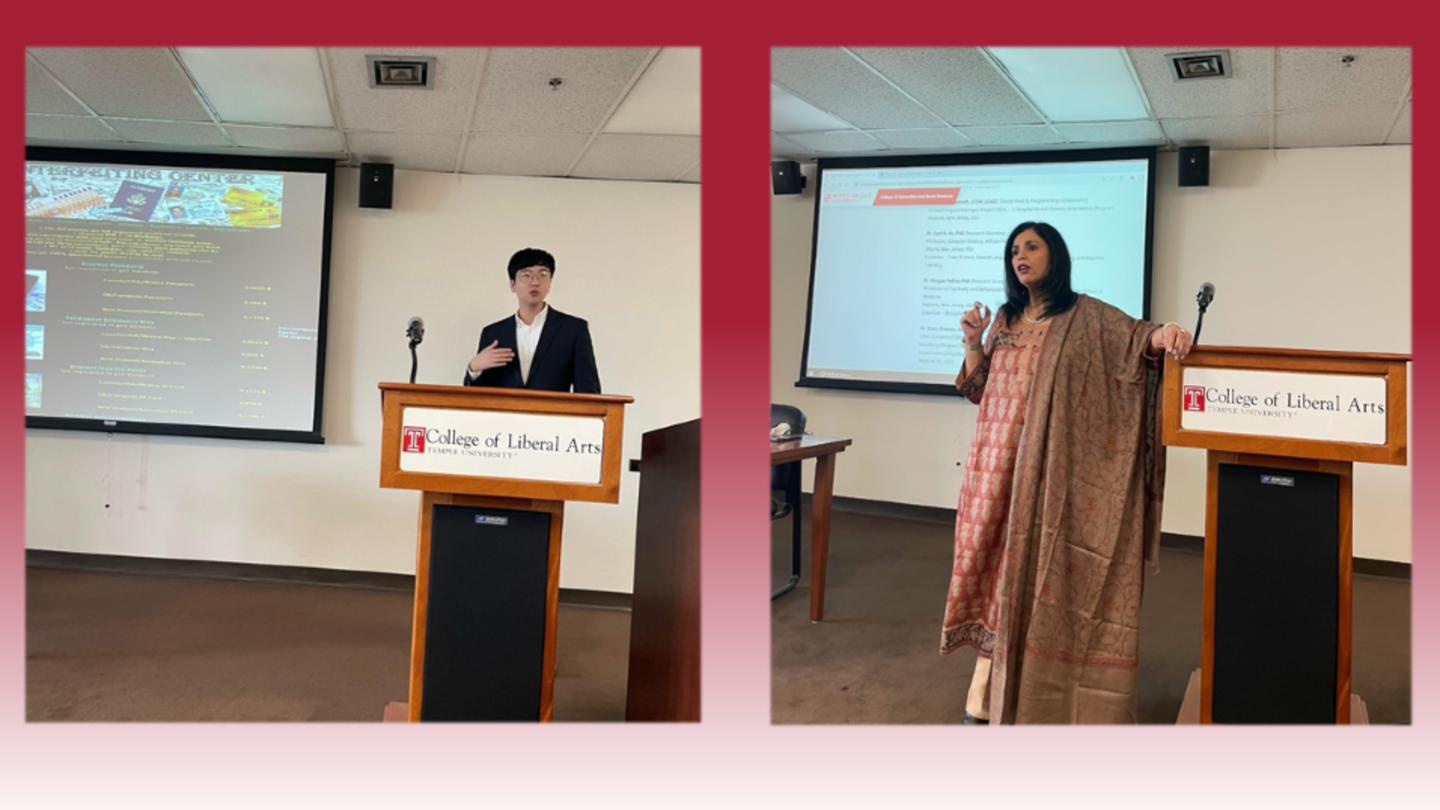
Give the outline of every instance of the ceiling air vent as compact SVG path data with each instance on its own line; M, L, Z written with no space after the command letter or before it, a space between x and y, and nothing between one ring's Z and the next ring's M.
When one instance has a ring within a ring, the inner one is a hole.
M1169 64L1173 79L1177 81L1208 78L1228 78L1232 75L1228 50L1213 51L1193 53L1167 54L1166 58Z
M400 88L433 89L436 59L432 57L406 57L367 55L366 60L370 88Z

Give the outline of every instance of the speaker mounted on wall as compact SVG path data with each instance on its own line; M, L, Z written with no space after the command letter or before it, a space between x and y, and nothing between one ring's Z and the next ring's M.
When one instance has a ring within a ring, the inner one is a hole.
M393 164L381 163L363 163L360 168L359 206L363 208L375 208L392 209L394 169Z
M806 185L806 179L801 172L799 163L795 161L772 161L772 186L774 195L801 194Z
M1179 148L1179 175L1178 184L1182 187L1208 186L1210 170L1210 149L1207 145Z

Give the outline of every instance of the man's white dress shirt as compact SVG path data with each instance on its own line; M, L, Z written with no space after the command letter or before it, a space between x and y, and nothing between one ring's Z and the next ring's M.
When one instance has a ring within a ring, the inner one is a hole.
M528 376L535 350L538 345L548 312L548 303L535 317L531 325L527 325L520 319L518 311L515 317L517 342L517 351L523 383L528 382ZM467 373L472 381L480 375L467 368Z
M522 378L522 382L528 383L528 377L535 351L538 345L548 312L548 304L536 315L530 325L526 325L520 318L517 311L516 322L517 350Z

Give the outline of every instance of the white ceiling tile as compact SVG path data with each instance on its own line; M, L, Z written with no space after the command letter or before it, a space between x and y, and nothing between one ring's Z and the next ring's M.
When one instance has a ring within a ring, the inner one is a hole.
M572 176L607 179L646 180L674 180L700 159L700 141L699 137L640 135L602 135L596 138L572 172Z
M652 50L646 48L500 48L493 51L486 67L471 130L478 132L556 134L591 134L605 122L607 116ZM563 81L557 90L548 86L553 77Z
M900 149L923 149L930 148L945 149L969 146L975 143L951 128L931 129L877 130L869 130L865 133L888 146Z
M855 54L946 121L958 125L1005 125L1040 123L1041 119L1027 101L1011 86L977 48L855 48Z
M1190 47L1131 48L1127 51L1154 113L1157 118L1204 118L1269 113L1271 100L1269 48ZM1166 55L1211 51L1228 49L1231 74L1230 78L1211 78L1174 81Z
M1333 147L1375 145L1383 143L1386 129L1395 108L1391 106L1355 107L1309 112L1280 113L1276 121L1276 148Z
M771 151L772 157L787 159L792 159L799 156L810 154L811 151L795 143L780 135L771 133Z
M1293 111L1394 104L1401 100L1411 76L1410 51L1405 48L1280 48L1276 54L1276 111ZM1354 55L1355 61L1346 67L1342 61L1345 55Z
M1007 146L1016 146L1054 144L1064 143L1064 138L1049 127L1044 125L997 127L965 127L960 131L978 145Z
M564 176L580 154L588 139L586 135L517 135L472 133L468 138L462 171L471 174L481 174L523 176Z
M78 97L99 114L137 118L188 121L210 121L209 115L195 94L193 86L168 50L163 48L32 48L29 52Z
M696 183L701 183L701 168L699 163L696 166L679 179L681 182Z
M1164 140L1164 134L1154 121L1139 121L1110 122L1094 123L1055 123L1055 127L1066 140L1079 143L1133 143L1137 142L1152 143Z
M812 153L873 151L885 149L885 145L867 133L851 131L840 131L836 132L806 133L787 133L786 138Z
M848 128L847 123L792 95L779 86L771 84L771 130L777 132L795 132L841 130Z
M347 136L349 148L355 162L384 162L393 163L397 169L416 171L453 172L459 155L461 140L461 135L394 133L348 132Z
M162 145L191 146L230 146L231 142L220 127L212 123L200 123L134 120L107 117L106 122L129 141Z
M700 77L701 61L699 48L664 48L650 64L604 126L605 133L700 135Z
M1411 104L1407 102L1396 121L1386 142L1393 144L1411 144Z
M89 115L88 111L58 85L32 60L26 59L26 99L25 108L27 113L42 113L76 115Z
M1161 134L1145 121L1124 127L1090 126L1075 128L1064 125L1065 138L1043 125L1017 128L958 126L959 133L978 142L964 147L947 146L942 129L933 119L913 127L924 134L908 134L912 127L882 115L878 123L863 126L870 134L845 133L847 126L825 125L780 129L787 88L800 96L793 102L829 119L837 115L849 125L857 123L820 99L839 99L835 103L863 107L874 86L875 73L855 79L836 54L846 55L842 49L777 49L772 52L772 155L778 158L811 158L822 144L827 152L920 149L983 151L1006 147L1048 148L1066 143L1113 144L1158 141L1163 137L1178 145L1208 145L1216 149L1257 149L1271 146L1271 54L1297 72L1308 63L1318 64L1323 88L1313 90L1328 105L1370 99L1364 106L1388 107L1375 133L1370 130L1376 111L1355 114L1350 119L1292 118L1285 124L1294 144L1352 142L1360 135L1372 144L1377 137L1399 143L1410 142L1410 114L1407 106L1387 136L1386 130L1409 75L1409 62L1403 49L1287 49L1186 46L1128 49L1128 56L1155 116L1161 119ZM996 74L993 67L958 63L970 49L857 48L854 55L937 110L947 109L944 100L926 95L965 97L972 85ZM1171 79L1165 54L1228 49L1233 77L1176 83ZM1357 58L1350 68L1338 67L1341 54L1354 53ZM907 137L920 146L902 146ZM1307 135L1302 130L1308 125L1318 129Z
M862 128L919 128L934 127L944 122L907 97L856 59L838 48L775 48L771 50L772 80L790 93L851 125Z
M329 64L341 128L374 132L400 132L442 134L463 132L474 91L475 78L486 52L484 48L386 47L324 48ZM405 56L427 56L436 58L435 76L432 89L400 88L370 88L366 64L366 55Z
M1270 114L1207 118L1177 119L1166 119L1161 121L1162 128L1170 141L1179 146L1206 145L1218 150L1268 149L1270 145Z
M343 152L343 144L338 131L333 129L268 127L237 125L229 124L224 127L239 146L250 148L311 153L336 154Z
M176 48L180 58L220 119L226 122L262 123L328 127L334 126L318 48Z
M121 140L119 136L106 127L97 119L91 116L26 115L26 138L32 140L59 141L82 143L87 142L117 142Z
M1017 48L1005 47L988 49L1032 102L1052 121L1077 122L1139 120L1149 117L1143 96L1131 72L1125 53L1120 48Z

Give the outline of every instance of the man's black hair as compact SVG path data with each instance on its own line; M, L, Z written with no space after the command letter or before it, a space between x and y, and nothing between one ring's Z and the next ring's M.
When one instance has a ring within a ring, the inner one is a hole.
M510 259L507 270L509 277L512 282L516 279L517 271L530 267L541 266L548 268L553 277L555 270L555 259L551 254L544 250L527 247L515 253Z

